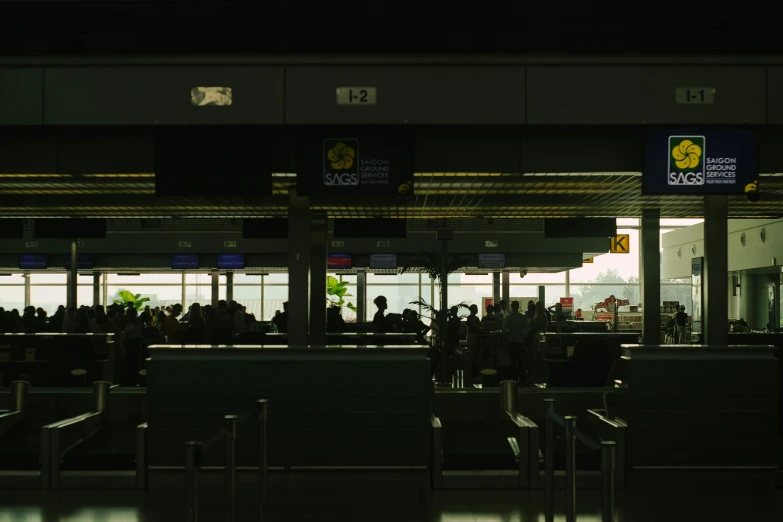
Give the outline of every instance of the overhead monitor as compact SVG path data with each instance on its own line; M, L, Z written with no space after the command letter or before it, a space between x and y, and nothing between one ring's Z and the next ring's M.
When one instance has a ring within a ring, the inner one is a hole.
M35 239L67 239L106 238L106 233L107 223L105 219L79 218L51 218L47 219L35 219L33 231Z
M397 269L397 254L370 254L370 269Z
M40 254L27 254L19 256L19 268L23 270L39 270L47 268L47 260L46 255Z
M741 194L749 192L758 192L758 146L755 134L752 130L738 129L693 128L650 131L647 137L642 187L644 194L656 195L673 194L697 195L714 194Z
M80 254L77 258L77 268L81 270L89 270L93 268L93 260L92 256ZM70 270L72 265L70 255L66 255L65 268Z
M497 268L501 269L506 267L505 254L478 254L478 263L480 268Z
M406 238L407 230L407 220L402 218L365 218L361 219L343 218L339 218L333 220L333 234L335 238L375 238L379 239Z
M336 270L343 269L348 269L352 268L352 259L350 254L329 254L327 260L327 268Z
M225 269L229 270L234 269L245 269L245 256L242 254L219 254L217 257L217 265L218 269Z
M199 268L199 259L198 255L194 255L188 254L184 255L180 254L181 255L172 255L171 264L171 268L177 270L191 270Z
M23 239L24 223L23 219L0 219L0 239Z

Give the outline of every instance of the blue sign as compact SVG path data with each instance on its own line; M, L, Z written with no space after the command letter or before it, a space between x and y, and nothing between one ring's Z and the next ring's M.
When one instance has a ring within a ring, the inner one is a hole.
M643 193L652 195L675 194L701 195L706 194L739 194L758 191L758 148L754 132L748 130L710 129L650 131L647 139L643 177Z
M218 254L217 259L217 265L218 269L245 269L245 259L243 254Z
M28 270L47 269L47 260L46 255L32 254L27 254L25 255L20 255L19 262L19 268L24 270Z
M197 255L192 255L188 254L186 255L172 255L172 259L171 264L172 269L186 270L189 269L199 269L199 259Z

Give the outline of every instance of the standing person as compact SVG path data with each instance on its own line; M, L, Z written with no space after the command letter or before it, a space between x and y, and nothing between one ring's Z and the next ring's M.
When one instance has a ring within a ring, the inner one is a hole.
M501 300L496 308L496 312L498 308L501 319L505 319L506 316L507 318L508 312L508 304L506 300Z
M518 301L513 301L510 312L503 322L502 331L506 339L506 344L505 348L510 362L510 366L514 372L512 379L515 380L520 377L524 383L524 376L526 371L531 371L530 356L526 357L524 344L528 333L528 321L526 316L520 312L520 305Z
M526 317L530 323L531 322L532 322L535 316L536 310L536 306L534 301L533 300L529 300L527 306Z
M182 344L182 336L183 330L179 322L178 318L182 311L182 305L176 304L171 308L171 313L165 320L163 327L164 333L166 336L168 344Z
M277 329L278 333L288 333L288 309L289 303L284 301L283 306L283 312L275 315L272 321L275 325Z
M481 366L480 342L481 330L481 323L478 317L478 306L474 304L469 306L470 314L466 319L467 329L466 343L468 349L471 353L472 360L476 363L473 365L474 375L478 375L479 366ZM473 383L465 383L469 385Z
M385 316L385 311L388 307L386 296L379 296L374 299L374 303L378 310L373 319L373 329L374 333L387 333L387 328Z
M675 316L676 328L676 342L679 344L686 344L687 340L687 326L689 317L687 313L685 313L685 306L681 305L678 312Z

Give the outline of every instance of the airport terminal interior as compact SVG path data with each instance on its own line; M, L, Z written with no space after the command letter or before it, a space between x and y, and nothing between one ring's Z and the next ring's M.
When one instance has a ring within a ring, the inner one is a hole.
M466 29L459 34L412 19L419 47L391 53L389 28L357 26L370 54L352 54L352 44L324 40L319 56L283 27L253 31L250 18L283 12L283 0L263 12L226 8L218 21L149 4L150 25L141 26L133 2L96 3L89 17L72 9L79 1L48 5L59 26L33 28L36 10L13 1L0 6L0 19L15 19L0 41L0 522L300 521L523 522L618 522L776 520L783 514L783 436L780 353L783 335L783 63L779 58L726 53L739 33L692 43L688 54L661 54L664 40L625 35L629 55L611 57L619 42L604 35L575 56L577 21L561 27L564 40L548 38L551 23L532 24L526 49L508 20L498 24L491 42ZM383 20L383 2L366 2L366 20ZM716 21L708 17L692 26L698 35L713 34ZM212 39L190 38L195 26L212 24Z

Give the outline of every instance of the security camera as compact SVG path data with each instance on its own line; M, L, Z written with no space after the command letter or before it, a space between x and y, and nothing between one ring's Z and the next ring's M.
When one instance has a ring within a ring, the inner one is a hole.
M758 180L755 181L746 185L744 190L745 194L747 200L752 203L756 203L760 201L761 197L759 190L758 184Z
M526 270L522 270L520 273L520 278L524 278L528 273L528 271Z

